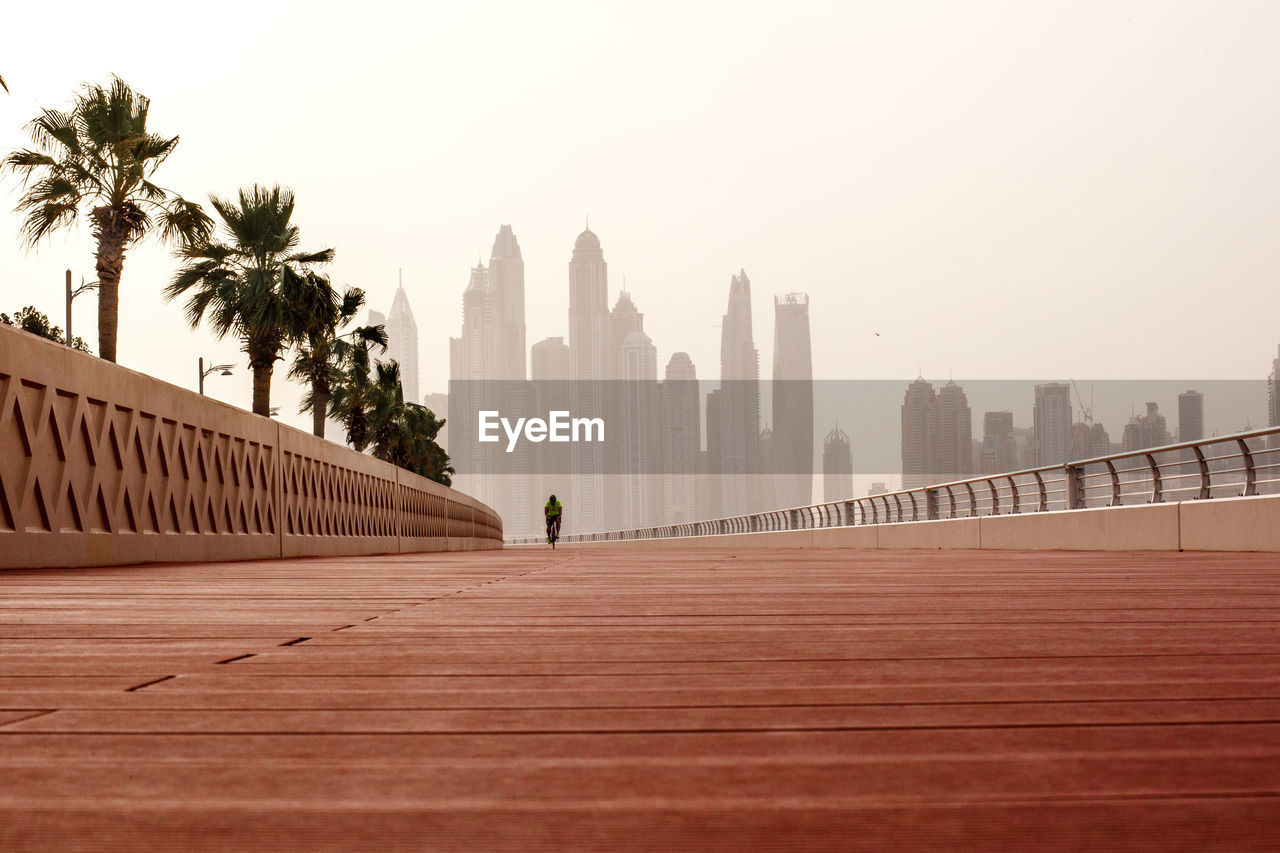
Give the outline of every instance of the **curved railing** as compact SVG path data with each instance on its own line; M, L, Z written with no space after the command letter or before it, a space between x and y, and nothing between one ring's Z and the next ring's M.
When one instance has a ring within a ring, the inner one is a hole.
M158 561L185 562L499 548L502 544L502 521L489 507L466 495L354 450L17 330L0 325L0 568L103 565Z
M1280 493L1280 426L994 475L986 475L866 497L695 522L595 533L564 535L564 542L591 542L686 537L855 526L1132 505ZM510 544L535 544L544 541L542 537L521 537Z

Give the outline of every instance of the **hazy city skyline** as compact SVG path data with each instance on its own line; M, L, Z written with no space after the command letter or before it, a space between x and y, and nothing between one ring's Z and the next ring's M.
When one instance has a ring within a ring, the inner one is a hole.
M36 39L7 45L3 72L12 94L0 96L0 145L24 145L23 126L42 107L65 107L78 85L118 73L153 100L152 123L183 140L165 168L164 183L192 198L275 180L295 188L304 242L337 247L333 276L366 289L371 307L388 310L401 267L422 335L421 391L444 390L458 276L506 221L520 234L527 277L529 342L569 334L562 280L566 254L586 215L609 248L609 264L646 309L660 364L678 347L708 369L715 362L723 280L740 267L752 275L755 314L766 316L772 294L804 289L825 309L812 317L816 377L966 376L990 378L1064 375L1235 378L1266 374L1280 305L1272 240L1279 231L1280 59L1273 47L1280 7L1264 3L1166 3L793 4L782 17L707 4L624 7L598 3L419 5L376 3L306 19L263 4L227 3L221 14L184 28L184 11L146 2L135 16L104 19L85 3L69 3L63 14L94 17L96 27L67 31L56 63ZM234 343L186 331L179 306L159 296L177 265L163 246L148 243L129 252L121 293L120 363L193 388L197 356L242 362ZM0 311L31 303L59 320L63 269L93 278L87 226L30 253L0 239ZM251 9L261 39L318 47L263 56L241 71L219 62ZM1189 307L1225 287L1240 291L1250 309L1217 326ZM210 379L208 394L247 406L250 384L242 366L234 376ZM17 32L40 27L40 8L7 9L6 26ZM274 400L293 424L299 391L277 376ZM93 341L94 296L77 301L76 327ZM1070 346L1045 346L1046 325L1030 316L1050 317ZM8 191L0 207L0 232L18 233ZM181 30L184 60L155 47ZM372 140L382 116L395 114L405 126ZM395 194L371 217L372 195L392 186ZM290 97L253 97L267 80ZM758 334L763 364L773 361L769 335Z

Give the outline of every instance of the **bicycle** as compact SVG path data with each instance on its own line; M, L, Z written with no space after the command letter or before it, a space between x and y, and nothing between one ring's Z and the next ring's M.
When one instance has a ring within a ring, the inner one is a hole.
M547 541L555 551L557 541L559 537L559 531L557 522L553 519L548 519L547 524L547 532L548 530Z

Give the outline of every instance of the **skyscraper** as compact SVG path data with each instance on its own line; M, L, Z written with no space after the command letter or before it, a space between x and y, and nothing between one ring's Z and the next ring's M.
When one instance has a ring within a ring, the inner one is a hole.
M1071 428L1073 420L1069 385L1062 383L1048 383L1035 386L1035 401L1033 413L1033 428L1036 451L1035 463L1037 467L1055 465L1068 461L1071 449Z
M419 401L419 369L418 330L402 281L397 289L390 312L385 323L388 338L387 357L399 363L401 380L405 400Z
M496 235L491 252L488 274L497 304L498 342L498 378L509 380L522 380L526 378L526 342L524 265L519 245L510 225L503 224Z
M743 514L755 508L759 473L760 406L759 397L759 356L753 341L750 282L743 269L731 278L728 307L722 323L721 353L720 444L721 511L726 515Z
M965 478L972 475L972 416L963 389L950 379L940 390L935 400L937 414L934 419L935 431L933 442L933 476L940 481L946 481Z
M591 230L584 230L576 239L569 266L570 303L569 308L569 343L572 379L579 382L603 380L608 368L609 321L607 267L599 239Z
M1145 415L1132 417L1123 432L1123 450L1127 452L1161 446L1169 442L1165 417L1159 413L1157 402L1147 402Z
M1268 378L1268 426L1280 426L1280 345L1277 345L1277 358L1272 361L1272 369Z
M851 444L849 437L837 424L826 436L823 446L823 501L827 503L853 498L853 486Z
M570 360L569 349L562 337L549 337L533 345L531 349L531 378L535 381L563 381L570 379Z
M1013 413L1008 411L984 412L980 473L985 474L996 474L1014 471L1018 468L1016 447L1013 430Z
M618 485L617 496L610 494L608 512L617 503L617 527L628 528L653 525L661 496L662 480L659 470L660 437L658 415L657 352L648 335L638 329L629 333L618 347L618 364L619 374L616 424L621 433L618 445L620 456L617 474L609 479Z
M936 430L936 417L935 394L932 384L919 376L907 389L901 409L901 444L903 488L910 489L928 485L934 470L933 440Z
M497 293L491 285L487 268L482 264L477 264L471 271L463 296L463 323L460 337L451 339L451 378L468 382L475 382L499 379L501 369L501 328Z
M1204 438L1204 395L1196 390L1189 390L1179 395L1178 400L1178 441L1182 442L1199 440Z
M663 506L665 514L660 523L683 523L699 519L698 485L700 481L701 437L699 389L694 365L688 353L679 352L672 355L666 368L661 390L661 469L663 476Z
M808 302L808 294L790 293L774 299L775 313L772 399L774 484L776 499L780 508L810 505L813 499L814 434L813 411L813 379Z
M570 403L574 417L605 417L603 384L609 365L609 325L607 268L599 238L587 228L577 237L569 265L570 302L569 309L569 340L571 380ZM605 457L603 443L578 442L570 444L573 473L571 479L576 508L566 519L576 532L602 531L605 518L604 495Z

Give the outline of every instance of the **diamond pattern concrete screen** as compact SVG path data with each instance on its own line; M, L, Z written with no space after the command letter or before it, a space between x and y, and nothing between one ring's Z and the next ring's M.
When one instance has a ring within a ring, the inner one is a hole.
M501 522L490 509L467 496L338 445L4 326L0 331L0 544L5 550L0 566L82 566L130 562L210 560L501 547Z
M69 845L177 849L955 849L1262 849L1273 847L1280 792L1280 566L1274 554L904 552L788 549L637 551L587 547L559 552L536 550L0 573L0 849L36 849Z

